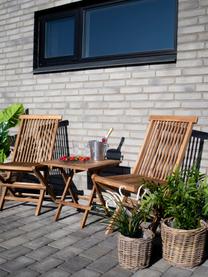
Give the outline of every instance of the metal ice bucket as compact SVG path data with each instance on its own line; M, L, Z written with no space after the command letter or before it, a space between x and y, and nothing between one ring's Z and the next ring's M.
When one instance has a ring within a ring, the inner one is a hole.
M89 140L90 155L92 160L99 161L103 160L105 159L106 145L105 143L95 140L91 140L90 142Z

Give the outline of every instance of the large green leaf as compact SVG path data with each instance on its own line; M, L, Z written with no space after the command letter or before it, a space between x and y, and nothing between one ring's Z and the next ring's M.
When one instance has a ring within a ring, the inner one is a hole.
M24 113L24 108L22 104L13 104L11 105L3 110L4 111L0 111L0 162L4 162L7 157L9 156L10 150L10 146L8 137L9 135L9 128L15 127L17 124L19 120L19 116Z
M7 127L8 129L16 126L18 122L19 118L20 115L24 113L24 108L22 104L13 104L4 109L5 110L0 111L0 124L1 122L5 122L7 123Z

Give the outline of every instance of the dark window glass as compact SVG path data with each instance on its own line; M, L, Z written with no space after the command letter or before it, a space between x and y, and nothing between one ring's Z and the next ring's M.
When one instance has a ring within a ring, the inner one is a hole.
M114 4L110 6L90 9L86 10L84 24L84 44L83 57L94 57L125 54L153 51L160 51L166 49L174 49L174 43L175 15L176 12L175 1L169 0L139 0L135 1L129 1L129 3Z
M116 66L172 62L176 62L177 46L177 8L178 0L87 0L83 1L76 1L70 4L35 12L34 45L34 71L35 73L105 67Z
M45 26L45 49L44 58L52 58L57 57L70 56L74 54L74 42L75 26L75 22L74 17L68 17L66 18L46 21Z

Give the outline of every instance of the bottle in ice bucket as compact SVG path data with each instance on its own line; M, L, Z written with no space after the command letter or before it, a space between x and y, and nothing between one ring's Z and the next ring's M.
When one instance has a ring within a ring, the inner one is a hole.
M102 140L102 143L107 144L108 138L112 132L113 130L113 128L110 128L106 136L102 138L101 142Z

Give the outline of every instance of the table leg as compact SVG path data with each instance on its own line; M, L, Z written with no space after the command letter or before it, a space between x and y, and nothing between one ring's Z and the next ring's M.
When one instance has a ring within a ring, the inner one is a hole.
M70 172L70 174L66 180L65 176L66 178L66 175L61 175L64 176L65 186L63 193L61 197L61 199L58 205L58 207L56 213L54 217L54 221L57 221L60 215L62 208L64 205L63 203L69 190L70 186L71 185L74 173L72 169ZM64 174L63 171L62 173Z
M72 179L68 186L68 188L67 188L71 196L74 203L78 203L78 198L77 196L71 188L72 183ZM68 175L64 169L62 168L60 168L61 174L64 181L64 184L67 184L68 180L68 178L72 175L70 175L71 173ZM72 169L71 171L73 171ZM74 173L73 174L74 176ZM73 176L72 177L73 179Z

